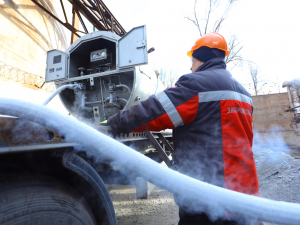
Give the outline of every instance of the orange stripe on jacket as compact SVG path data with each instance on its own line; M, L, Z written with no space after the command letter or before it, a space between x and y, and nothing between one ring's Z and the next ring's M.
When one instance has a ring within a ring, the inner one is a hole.
M148 131L159 131L164 130L170 128L168 129L173 129L175 128L167 113L163 115L148 123L144 125L142 125L138 127L131 131L132 132L143 132L147 130Z
M186 102L176 107L176 108L182 119L185 125L193 121L195 118L197 114L199 102L199 96L197 93L197 95Z
M255 164L252 151L253 132L252 131L252 109L250 104L233 100L224 100L220 101L221 111L221 117L223 141L223 155L224 171L225 187L232 190L248 194L259 196L259 188Z

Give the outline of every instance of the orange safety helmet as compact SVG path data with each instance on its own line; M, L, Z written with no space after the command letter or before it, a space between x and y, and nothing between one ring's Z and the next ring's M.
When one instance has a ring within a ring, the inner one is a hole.
M227 43L224 37L221 35L217 33L210 33L206 34L196 41L194 45L191 50L187 52L188 57L192 57L193 52L197 49L204 46L211 48L216 48L225 51L225 56L229 56L227 55L231 52L229 51L227 51Z

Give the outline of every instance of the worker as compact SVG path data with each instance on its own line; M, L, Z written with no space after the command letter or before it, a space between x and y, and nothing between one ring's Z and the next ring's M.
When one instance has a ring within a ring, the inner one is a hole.
M239 82L235 80L226 68L225 58L229 53L226 42L223 36L217 33L209 33L198 39L187 55L192 58L191 73L181 76L173 88L168 89L151 96L146 100L125 110L121 110L115 115L109 118L107 122L116 133L142 132L146 130L153 131L159 131L169 128L173 129L174 160L179 172L208 183L239 192L259 196L259 190L256 169L252 151L253 134L252 129L252 118L253 108L251 96ZM190 204L184 200L180 195L174 199L179 206L179 225L208 224L248 224L248 220L242 221L236 216L227 214L217 220L209 218L209 213L199 212L199 210L190 208Z

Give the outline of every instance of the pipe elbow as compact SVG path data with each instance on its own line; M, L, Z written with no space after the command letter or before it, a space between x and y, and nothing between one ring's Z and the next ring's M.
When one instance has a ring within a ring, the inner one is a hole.
M116 85L117 88L122 87L123 87L127 89L130 94L131 92L130 88L126 85L122 84Z

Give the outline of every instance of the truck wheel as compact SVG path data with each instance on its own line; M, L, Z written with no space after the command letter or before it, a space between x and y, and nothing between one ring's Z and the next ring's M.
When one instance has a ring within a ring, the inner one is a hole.
M45 225L96 225L96 223L92 212L86 200L73 188L67 184L53 178L39 175L21 174L0 174L0 224L11 225Z

